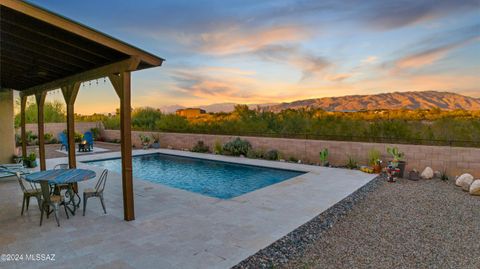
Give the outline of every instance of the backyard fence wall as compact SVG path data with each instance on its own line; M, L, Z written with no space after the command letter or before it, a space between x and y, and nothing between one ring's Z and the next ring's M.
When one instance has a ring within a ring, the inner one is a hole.
M99 128L101 131L103 128L103 124L100 122L75 122L75 131L79 133L83 133L87 131L90 131L91 128ZM66 123L45 123L44 127L45 129L44 133L50 133L57 137L59 133L64 132L62 131L67 129ZM30 131L34 134L38 134L38 125L35 123L28 123L30 124L26 124L26 132ZM17 134L20 134L20 128L17 128L16 131Z
M269 150L274 149L281 151L282 158L287 159L294 157L301 160L306 163L319 163L319 153L323 148L328 148L329 152L329 160L332 165L345 165L349 155L358 160L360 165L367 165L368 153L371 149L378 149L382 154L382 159L387 160L390 158L387 152L387 147L395 146L405 153L407 164L407 170L416 169L420 171L429 166L438 171L443 171L445 168L448 176L454 176L469 172L477 178L480 178L480 148L413 145L358 142L337 141L260 137L242 136L241 138L249 141L255 149ZM185 150L191 149L198 141L202 141L212 149L216 141L218 141L223 144L237 137L238 136L222 135L146 132L132 131L132 142L135 147L141 147L140 134L148 135L155 134L160 135L160 144L162 148L169 148ZM108 141L115 140L120 140L120 131L116 130L102 130L102 137Z

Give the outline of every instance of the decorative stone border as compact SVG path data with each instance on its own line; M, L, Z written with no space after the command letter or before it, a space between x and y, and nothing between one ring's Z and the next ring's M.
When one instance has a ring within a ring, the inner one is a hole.
M377 188L385 179L384 175L379 175L368 183L336 204L309 221L275 242L239 263L232 268L236 269L245 268L273 268L285 264L289 261L304 254L310 244L314 243L318 238L351 210L355 204Z

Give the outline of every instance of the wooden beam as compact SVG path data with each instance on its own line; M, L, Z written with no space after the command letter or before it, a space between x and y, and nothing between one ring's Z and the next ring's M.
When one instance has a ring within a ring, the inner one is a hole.
M46 92L41 92L43 93L39 93L35 94L37 104L38 120L37 122L38 126L38 134L39 152L40 166L40 170L46 170L46 160L45 151L44 130L44 105L46 96Z
M127 222L135 219L134 210L134 197L133 188L132 165L132 152L131 129L131 72L122 72L117 75L110 75L109 77L116 91L120 98L120 113L121 135L121 145L122 167L122 180L123 194L124 214L124 218Z
M26 138L26 113L25 115L26 106L27 96L20 95L21 103L21 112L20 117L21 123L21 130L22 150L22 157L26 157L27 155L27 151L26 147L27 143Z
M42 85L32 87L28 89L22 91L26 96L30 95L35 94L42 91L47 91L60 88L71 84L76 82L80 82L87 81L100 78L114 73L118 73L126 71L134 71L137 67L141 61L136 57L131 57L131 58L97 68L93 69L70 76L50 82L46 83Z
M75 144L75 140L74 137L75 133L74 118L74 105L81 83L77 82L63 87L61 89L66 103L67 111L67 135L69 148L68 150L69 164L69 168L76 168Z
M121 52L128 55L137 56L143 61L153 66L161 66L163 59L147 52L130 45L119 40L88 27L51 12L23 1L13 0L2 0L1 4L29 16L53 25L57 27L73 33Z

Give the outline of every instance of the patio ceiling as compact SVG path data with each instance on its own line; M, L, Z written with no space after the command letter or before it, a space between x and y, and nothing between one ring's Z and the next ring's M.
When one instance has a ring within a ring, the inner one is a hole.
M0 88L6 88L23 91L27 94L33 94L39 90L49 90L66 85L72 81L72 76L77 75L74 80L80 82L97 78L109 74L113 69L103 70L107 74L102 74L100 67L114 66L115 64L134 57L140 62L131 70L117 70L121 71L133 71L162 65L163 59L81 24L77 23L57 14L26 2L14 0L2 0L0 8L0 59L1 71ZM84 73L95 68L97 72Z
M26 141L25 112L27 95L35 95L37 105L40 170L46 170L44 131L44 103L48 91L61 88L66 103L67 113L68 160L70 168L76 168L74 132L74 104L81 82L108 77L120 100L122 178L124 217L127 221L135 219L134 213L132 163L131 120L131 71L159 66L163 63L163 59L98 31L59 15L24 1L12 0L0 0L0 89L11 89L20 91L20 112L22 147L22 156L27 156Z

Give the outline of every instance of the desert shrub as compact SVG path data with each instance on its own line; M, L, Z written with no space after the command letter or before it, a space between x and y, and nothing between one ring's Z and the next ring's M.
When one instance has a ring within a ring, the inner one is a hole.
M76 132L75 131L74 138L75 142L77 143L82 141L83 139L83 134Z
M296 157L292 156L290 156L288 160L288 161L297 163L298 161L298 159Z
M217 154L222 154L223 152L223 147L219 139L217 139L214 144L214 153Z
M150 107L141 107L139 108L135 108L132 112L132 127L136 130L152 130L156 127L155 126L156 121L162 117L162 113L159 109L155 109Z
M249 141L245 140L243 140L237 137L237 138L227 143L223 146L223 151L229 155L235 156L246 155L249 149L253 148L252 147Z
M375 149L371 149L368 154L368 161L369 165L377 165L379 162L381 158L381 152Z
M354 169L358 168L358 164L357 160L353 157L352 156L348 156L347 163L346 162L346 167L350 169Z
M191 150L192 152L196 152L203 153L209 152L209 148L208 146L204 144L204 142L200 140L201 141L197 141L197 143Z
M246 157L255 159L259 159L264 158L265 154L265 153L262 149L258 149L256 150L252 148L250 148L247 152Z
M322 166L327 166L329 165L328 158L329 152L327 148L323 149L323 150L319 152L319 156L320 160Z
M98 140L96 139L100 138L100 129L96 127L92 128L90 130L92 134L94 140Z
M273 149L275 150L270 150L265 153L264 159L271 160L278 160L279 158L279 154L278 150L277 150Z
M27 131L26 133L26 137L27 145L36 145L38 141L37 142L38 136L31 131Z
M57 143L57 140L53 134L49 133L45 133L44 136L44 140L46 144L53 144Z
M107 129L112 130L116 130L120 129L120 117L116 115L117 116L114 116L108 117L103 120L103 124L106 130Z

